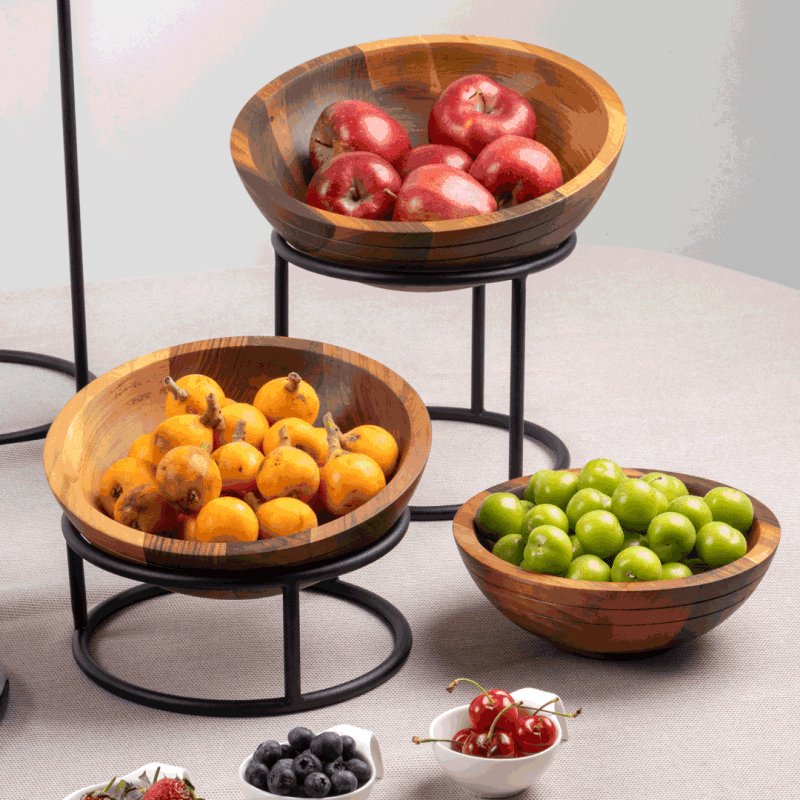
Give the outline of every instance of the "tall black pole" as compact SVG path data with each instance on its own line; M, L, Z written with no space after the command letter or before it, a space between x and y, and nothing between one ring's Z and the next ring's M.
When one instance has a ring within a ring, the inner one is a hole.
M71 25L69 0L57 0L60 75L64 149L70 268L76 385L77 392L89 383L81 230L78 173L76 125Z

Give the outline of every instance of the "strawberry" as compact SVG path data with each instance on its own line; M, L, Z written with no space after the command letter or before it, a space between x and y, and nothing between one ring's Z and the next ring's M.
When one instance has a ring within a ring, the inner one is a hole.
M151 785L142 796L141 800L200 800L195 794L193 786L189 782L176 778L162 778Z

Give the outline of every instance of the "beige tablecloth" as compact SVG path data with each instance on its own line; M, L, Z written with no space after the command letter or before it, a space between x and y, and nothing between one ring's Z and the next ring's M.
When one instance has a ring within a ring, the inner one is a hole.
M454 677L469 676L493 688L539 687L562 695L568 708L584 708L553 766L527 798L798 798L800 722L797 550L800 444L800 292L690 259L637 250L579 245L568 261L528 279L525 417L550 429L567 443L575 467L602 455L627 466L680 471L742 488L769 506L782 524L782 543L767 575L743 608L705 637L650 659L610 663L567 654L517 628L487 603L458 558L449 522L413 522L396 550L347 578L384 596L407 616L415 638L409 660L397 675L375 690L339 705L292 716L248 719L209 718L158 711L119 699L91 683L73 662L66 554L57 505L42 473L42 440L0 447L0 657L11 677L10 703L0 726L0 797L59 800L75 789L157 760L187 767L205 800L234 800L241 796L235 773L241 760L265 738L281 738L297 723L318 730L343 721L376 731L385 760L387 776L376 785L373 798L457 798L427 749L410 743L442 709L470 700L470 689L443 690ZM175 595L142 603L109 622L96 637L95 652L103 664L122 678L162 691L209 697L268 697L282 695L280 600L222 601ZM290 267L290 335L346 346L383 362L410 382L429 405L469 405L470 291L412 295L336 281ZM89 363L96 375L132 358L166 346L207 338L274 333L272 268L251 268L126 281L109 263L107 282L87 286ZM301 605L303 691L326 687L366 672L389 653L392 639L381 623L349 605L308 594ZM507 477L507 435L501 431L436 421L432 454L414 504L459 503ZM73 358L68 288L0 293L0 347ZM75 390L72 379L44 370L0 363L0 431L49 422ZM508 412L510 283L487 286L487 409ZM86 565L90 606L133 583ZM547 452L526 441L525 474L551 464Z

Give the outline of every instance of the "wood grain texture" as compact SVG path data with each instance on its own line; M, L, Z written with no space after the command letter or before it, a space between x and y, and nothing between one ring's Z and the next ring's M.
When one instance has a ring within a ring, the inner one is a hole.
M460 555L472 579L491 603L515 624L564 649L600 657L639 654L662 650L693 639L717 626L739 608L755 589L769 567L780 539L780 527L773 513L753 496L754 522L747 535L748 549L743 557L726 566L687 578L643 583L593 583L528 572L493 556L490 542L475 529L474 516L483 499L493 492L510 491L521 497L529 480L528 476L497 485L473 497L460 508L453 521L453 532ZM679 473L670 473L682 480L691 494L703 496L713 487L723 485L713 481ZM626 476L637 477L656 470L624 469Z
M267 84L251 98L236 118L231 135L231 155L246 190L272 226L295 248L327 260L372 269L389 269L398 265L444 270L506 263L547 252L566 240L593 208L613 173L625 136L625 113L619 97L603 79L584 65L553 51L512 40L473 36L429 36L382 40L340 50L302 64ZM538 125L536 139L552 149L561 163L565 182L558 190L519 206L465 219L430 222L388 222L355 219L309 207L303 202L310 177L309 136L318 116L328 104L345 98L359 99L378 105L407 128L412 146L427 143L427 124L431 109L441 90L454 80L469 73L483 73L523 94L535 108Z
M80 533L96 547L126 560L153 565L228 570L295 566L355 551L381 537L398 518L408 504L422 474L430 451L431 429L428 413L417 393L392 370L358 353L318 342L278 337L242 337L193 342L145 355L100 376L69 401L54 420L44 444L44 466L48 482L61 507ZM371 422L388 429L398 441L401 453L397 468L385 490L356 511L299 534L249 543L202 543L176 540L132 530L105 516L96 501L104 471L116 460L125 456L135 437L151 431L164 419L165 379L199 372L215 378L229 397L251 403L261 384L295 370L314 387L321 401L318 424L327 410L344 430Z

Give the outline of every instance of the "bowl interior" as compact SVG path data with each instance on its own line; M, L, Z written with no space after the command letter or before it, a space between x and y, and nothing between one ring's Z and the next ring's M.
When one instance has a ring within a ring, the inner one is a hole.
M183 565L221 567L232 561L238 566L280 566L292 562L287 553L300 545L296 558L303 560L339 553L341 547L359 546L359 535L347 531L362 525L365 538L370 540L385 532L407 504L424 467L430 445L430 421L422 401L409 385L389 369L359 354L319 342L275 337L255 337L190 343L144 356L99 377L72 399L54 421L45 446L45 465L52 490L72 521L91 542L115 554L141 561L142 540L154 553L165 538L144 534L116 523L101 511L97 499L104 472L113 462L126 456L131 444L139 435L150 432L164 419L165 379L199 372L217 380L228 398L250 403L263 383L294 371L314 387L321 401L317 424L328 410L343 430L370 422L386 428L397 440L400 451L398 465L385 490L356 511L339 518L321 515L319 527L290 536L247 543L214 544L166 540L174 548L172 555Z
M428 142L427 125L431 109L440 92L459 77L474 73L484 74L524 95L535 109L538 126L536 139L551 149L561 163L566 184L595 160L608 136L609 120L606 104L589 83L566 64L568 60L540 48L518 49L500 40L478 40L474 37L453 37L444 41L429 36L423 41L404 41L371 51L367 46L345 50L311 62L283 85L264 87L258 95L264 102L255 106L255 117L251 122L251 155L260 175L278 176L284 193L303 202L312 173L309 156L309 137L319 114L329 104L342 99L359 99L381 107L407 129L412 147Z

